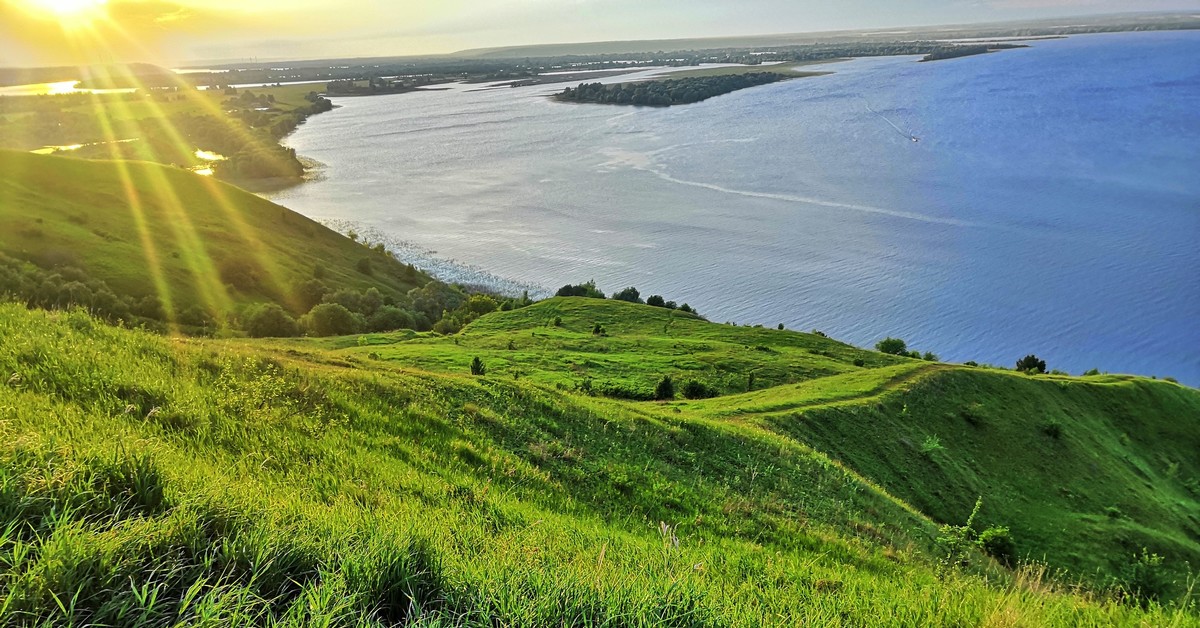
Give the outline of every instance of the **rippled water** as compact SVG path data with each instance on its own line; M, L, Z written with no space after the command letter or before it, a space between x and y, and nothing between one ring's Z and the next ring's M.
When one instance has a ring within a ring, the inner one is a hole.
M1010 364L1034 351L1054 368L1170 375L1200 385L1200 64L1200 32L1092 36L1039 42L1033 48L936 63L916 63L913 58L866 59L826 66L836 74L760 87L682 108L643 109L557 104L543 97L562 86L481 91L465 86L448 91L335 101L342 107L312 119L289 140L300 153L326 163L323 180L280 194L275 200L317 219L353 222L497 275L550 288L593 278L609 292L629 285L692 304L713 320L819 330L863 346L891 334L948 359Z

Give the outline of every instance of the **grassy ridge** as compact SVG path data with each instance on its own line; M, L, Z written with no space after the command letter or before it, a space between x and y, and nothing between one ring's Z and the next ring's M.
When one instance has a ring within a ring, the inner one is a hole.
M251 302L271 301L299 314L305 311L293 293L297 284L313 277L315 266L322 265L330 284L359 290L376 287L385 295L398 296L430 280L384 254L377 254L309 219L229 185L176 168L141 162L91 161L0 150L0 252L48 268L71 266L107 283L119 294L155 295L178 311L196 305L221 318ZM368 257L375 272L366 276L356 265Z
M1147 610L1058 591L1029 574L991 581L952 573L940 580L922 557L933 524L797 440L756 428L677 413L669 407L566 395L526 381L376 368L357 357L314 349L321 361L270 343L174 340L105 326L82 314L42 313L4 304L0 316L0 373L11 374L0 387L0 589L0 617L7 623L379 625L405 621L423 625L920 625L1195 625L1195 617L1153 605Z
M767 329L717 325L676 312L613 301L573 298L549 300L525 309L484 317L453 338L375 338L344 350L348 355L405 368L465 375L473 358L482 358L492 376L529 381L561 390L649 394L665 374L680 383L694 379L723 394L720 398L675 402L666 407L639 406L639 412L657 417L670 412L716 424L775 433L828 454L936 522L958 523L966 518L978 496L986 500L981 523L1011 528L1018 558L1043 561L1082 580L1100 584L1120 575L1143 547L1173 559L1169 569L1184 587L1188 563L1200 564L1200 469L1193 454L1200 449L1200 393L1173 383L1126 377L1030 377L1006 371L936 364L864 351L820 336ZM596 323L608 330L604 337L591 333ZM747 392L749 374L754 373L754 390Z

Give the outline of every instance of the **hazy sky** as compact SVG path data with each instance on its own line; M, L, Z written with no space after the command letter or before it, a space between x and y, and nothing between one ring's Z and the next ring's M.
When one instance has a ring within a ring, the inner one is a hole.
M432 0L85 0L0 0L0 66L37 65L138 60L169 64L218 59L378 56L451 52L469 48L542 43L721 36L958 23L1115 12L1169 10L1200 11L1199 0L778 0Z

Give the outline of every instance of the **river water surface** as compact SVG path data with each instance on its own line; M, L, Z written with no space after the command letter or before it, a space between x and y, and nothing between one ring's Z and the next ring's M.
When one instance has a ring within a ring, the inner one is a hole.
M819 330L866 347L890 334L947 359L1012 365L1020 356L1035 352L1054 368L1170 376L1200 386L1200 66L1200 33L1148 33L1088 36L1034 43L1032 48L933 63L918 63L911 57L864 59L823 66L835 74L749 89L693 105L663 109L558 104L544 97L563 86L485 90L463 85L451 90L335 101L341 108L311 119L288 141L299 153L324 163L321 180L278 194L274 200L316 219L376 230L426 253L423 259L452 279L476 266L500 277L549 289L594 278L608 292L630 286L693 305L712 320Z

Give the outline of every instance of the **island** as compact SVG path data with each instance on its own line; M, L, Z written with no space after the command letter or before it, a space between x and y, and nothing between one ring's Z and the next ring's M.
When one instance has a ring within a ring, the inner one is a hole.
M770 71L712 76L701 76L623 83L606 85L601 83L581 84L577 87L569 87L553 98L563 102L664 107L695 103L739 90L797 78L797 74L787 74Z

